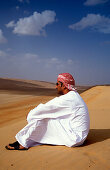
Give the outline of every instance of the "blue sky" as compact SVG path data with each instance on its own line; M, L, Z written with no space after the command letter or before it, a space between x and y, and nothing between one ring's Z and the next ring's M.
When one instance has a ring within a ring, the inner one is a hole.
M46 81L55 82L58 74L63 72L67 72L71 73L74 77L77 85L87 85L106 84L110 84L110 42L110 0L42 0L0 0L0 77L19 78L27 79L40 80Z

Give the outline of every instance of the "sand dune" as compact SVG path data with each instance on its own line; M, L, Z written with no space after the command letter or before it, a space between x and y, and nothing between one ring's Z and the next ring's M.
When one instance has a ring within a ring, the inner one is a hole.
M28 84L24 84L24 90L16 86L15 90L10 89L5 85L5 89L1 88L0 93L0 169L3 170L13 170L11 169L22 170L26 169L29 170L78 170L82 169L83 170L89 170L87 169L96 170L98 169L103 170L110 170L110 122L109 124L110 116L110 86L97 86L90 89L82 93L81 95L87 104L89 109L91 122L90 127L90 132L86 141L84 145L80 147L70 148L63 146L52 146L48 145L38 146L31 148L27 151L9 151L4 148L5 145L15 140L14 137L17 132L26 124L25 118L29 110L33 108L41 102L45 103L46 102L54 97L55 97L54 85L51 84L49 88L49 84L44 86L43 82L37 87L33 85L33 82L30 82L28 89L25 90L25 86ZM36 92L37 88L41 89L42 84L42 89L46 88L46 92L44 89L44 96L42 90L38 93ZM31 91L32 88L36 88L36 90ZM24 83L29 83L28 81Z

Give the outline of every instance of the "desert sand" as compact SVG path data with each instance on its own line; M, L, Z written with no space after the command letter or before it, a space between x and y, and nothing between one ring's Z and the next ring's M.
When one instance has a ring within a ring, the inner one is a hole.
M47 145L37 146L33 147L26 151L10 151L5 149L5 145L15 141L14 137L19 130L23 128L26 123L26 116L31 109L35 107L40 103L44 103L48 101L56 96L56 92L54 89L55 85L51 83L43 82L36 82L29 81L4 79L0 79L0 140L0 170L14 170L12 169L21 170L26 170L24 169L31 170L89 170L87 169L94 170L110 170L110 86L99 86L93 87L83 92L81 95L88 107L90 115L90 131L87 139L83 146L70 148L65 146L55 146Z

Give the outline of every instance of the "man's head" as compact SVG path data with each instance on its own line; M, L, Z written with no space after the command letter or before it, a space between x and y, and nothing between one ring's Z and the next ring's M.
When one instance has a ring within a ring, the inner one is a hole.
M72 90L75 90L74 86L75 88L75 81L71 74L67 73L62 73L58 75L56 86L57 90L59 94L64 94Z

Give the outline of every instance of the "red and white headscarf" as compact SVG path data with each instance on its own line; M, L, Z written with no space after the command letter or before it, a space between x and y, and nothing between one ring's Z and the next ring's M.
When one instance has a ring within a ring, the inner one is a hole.
M67 89L72 90L76 91L74 90L76 90L75 85L75 81L72 75L68 73L62 73L58 75L57 81L59 81L63 83Z

